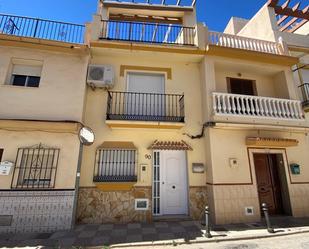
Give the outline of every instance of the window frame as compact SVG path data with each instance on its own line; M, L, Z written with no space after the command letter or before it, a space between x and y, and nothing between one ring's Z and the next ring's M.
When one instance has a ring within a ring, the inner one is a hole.
M59 148L47 147L40 145L35 146L18 148L16 158L14 170L11 185L11 189L54 189L57 176L57 170L59 162L60 150ZM38 167L39 163L41 165Z
M112 183L115 182L137 182L137 157L138 153L136 148L109 148L99 147L96 151L95 157L93 178L93 182L97 183L104 182ZM128 159L128 155L130 155L130 162L120 161L111 161L104 166L104 159L104 152L106 157L118 160L120 155L120 159ZM123 170L122 172L126 172L130 171L130 174L121 174L121 169ZM128 154L124 155L118 152L126 153L130 153ZM115 166L116 163L115 169L110 166Z
M16 87L24 87L35 88L39 88L41 79L41 77L37 76L26 75L12 74L11 75L10 85ZM24 85L14 85L14 80L16 76L21 76L26 77L26 79ZM39 80L38 85L36 86L29 86L29 80L31 77L34 78L38 78Z
M44 62L43 60L31 59L20 58L12 57L11 60L9 68L7 74L6 79L4 84L10 86L14 87L31 88L39 88L41 84L42 78L42 74L44 66ZM14 78L14 76L22 76L26 77L26 79L23 85L15 85L13 84ZM29 86L29 82L31 77L35 77L39 78L37 86Z
M227 89L228 93L232 94L236 94L234 93L232 93L231 80L235 80L250 81L252 83L253 95L247 95L250 96L258 96L258 94L256 80L248 79L238 78L232 77L228 77L226 78L227 82ZM246 94L241 94L244 95Z

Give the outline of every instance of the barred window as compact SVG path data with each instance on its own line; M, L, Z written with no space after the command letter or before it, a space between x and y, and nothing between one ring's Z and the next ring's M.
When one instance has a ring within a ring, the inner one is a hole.
M32 147L19 148L17 154L16 161L16 165L14 171L12 183L12 188L23 189L47 189L54 188L55 184L56 174L60 151L60 149L54 148L45 147L40 144Z
M113 146L107 146L104 148L98 148L96 152L96 157L94 173L94 182L137 182L136 169L136 156L137 152L134 147L128 148L110 148ZM107 145L107 143L104 144Z

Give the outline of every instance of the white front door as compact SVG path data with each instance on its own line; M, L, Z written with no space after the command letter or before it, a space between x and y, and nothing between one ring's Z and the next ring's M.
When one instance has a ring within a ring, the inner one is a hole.
M187 178L187 174L186 151L163 151L159 153L161 154L160 163L160 167L161 197L160 195L161 203L161 215L184 215L188 214L188 193Z

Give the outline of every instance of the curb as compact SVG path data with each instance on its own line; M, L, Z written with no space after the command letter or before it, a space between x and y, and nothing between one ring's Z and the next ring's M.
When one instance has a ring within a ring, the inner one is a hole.
M209 239L204 238L199 240L185 241L170 240L154 242L147 242L131 243L125 244L111 245L110 248L118 248L139 247L143 247L158 246L177 245L194 244L211 243L215 243L229 241L251 240L258 239L265 239L277 237L282 237L284 236L300 234L309 233L309 229L303 229L305 230L297 231L285 231L281 233L277 232L277 234L252 235L248 236L231 237L229 238L227 237L220 239L213 238Z

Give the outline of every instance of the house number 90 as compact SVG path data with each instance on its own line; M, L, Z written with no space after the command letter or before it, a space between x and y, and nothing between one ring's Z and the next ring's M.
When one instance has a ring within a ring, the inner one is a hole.
M145 157L146 159L151 160L152 156L148 154L146 154Z

